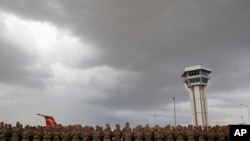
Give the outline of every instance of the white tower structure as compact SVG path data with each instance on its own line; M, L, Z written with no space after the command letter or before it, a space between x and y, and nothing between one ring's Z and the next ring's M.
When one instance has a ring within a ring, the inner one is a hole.
M182 76L184 83L185 86L189 93L190 97L191 108L192 116L192 124L195 126L209 126L210 122L209 119L207 101L207 96L206 92L208 84L208 81L210 77L211 69L204 67L200 65L196 65L196 66L187 67L185 68L183 73Z

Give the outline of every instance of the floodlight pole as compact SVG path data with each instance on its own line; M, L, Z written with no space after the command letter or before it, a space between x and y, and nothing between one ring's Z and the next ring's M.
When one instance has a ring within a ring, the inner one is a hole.
M176 127L176 114L175 101L175 97L173 97L174 110L174 121Z
M154 112L154 120L156 126L156 114Z

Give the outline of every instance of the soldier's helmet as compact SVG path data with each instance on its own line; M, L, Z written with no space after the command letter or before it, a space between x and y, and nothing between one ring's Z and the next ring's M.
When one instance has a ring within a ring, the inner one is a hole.
M110 128L110 126L107 122L106 127L106 128Z
M114 125L117 127L115 128L120 128L120 125L118 124Z
M96 125L96 130L98 130L100 128L99 125Z
M126 122L126 126L129 126L129 122Z
M20 126L20 122L18 120L16 123L16 127L19 127Z

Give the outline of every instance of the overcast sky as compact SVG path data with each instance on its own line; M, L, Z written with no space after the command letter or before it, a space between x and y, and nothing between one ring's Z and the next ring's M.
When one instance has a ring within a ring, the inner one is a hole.
M184 86L181 75L186 66L201 65L212 69L210 82L207 93L208 99L209 116L212 124L225 124L250 123L246 106L241 106L240 104L250 105L250 0L112 0L0 0L0 121L13 124L19 120L22 124L39 125L45 125L44 119L35 114L40 113L54 116L57 122L66 125L72 124L93 125L104 125L109 122L113 128L117 122L122 126L128 121L132 126L140 124L144 125L148 123L153 127L155 123L163 126L174 123L174 111L172 97L176 98L176 106L177 124L186 125L191 124L191 111L188 92Z

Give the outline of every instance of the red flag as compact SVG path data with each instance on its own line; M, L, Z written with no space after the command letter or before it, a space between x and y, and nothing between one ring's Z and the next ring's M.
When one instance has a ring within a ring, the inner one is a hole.
M36 114L42 116L45 118L46 124L48 126L56 126L57 124L53 117L51 116L44 115L40 114Z

